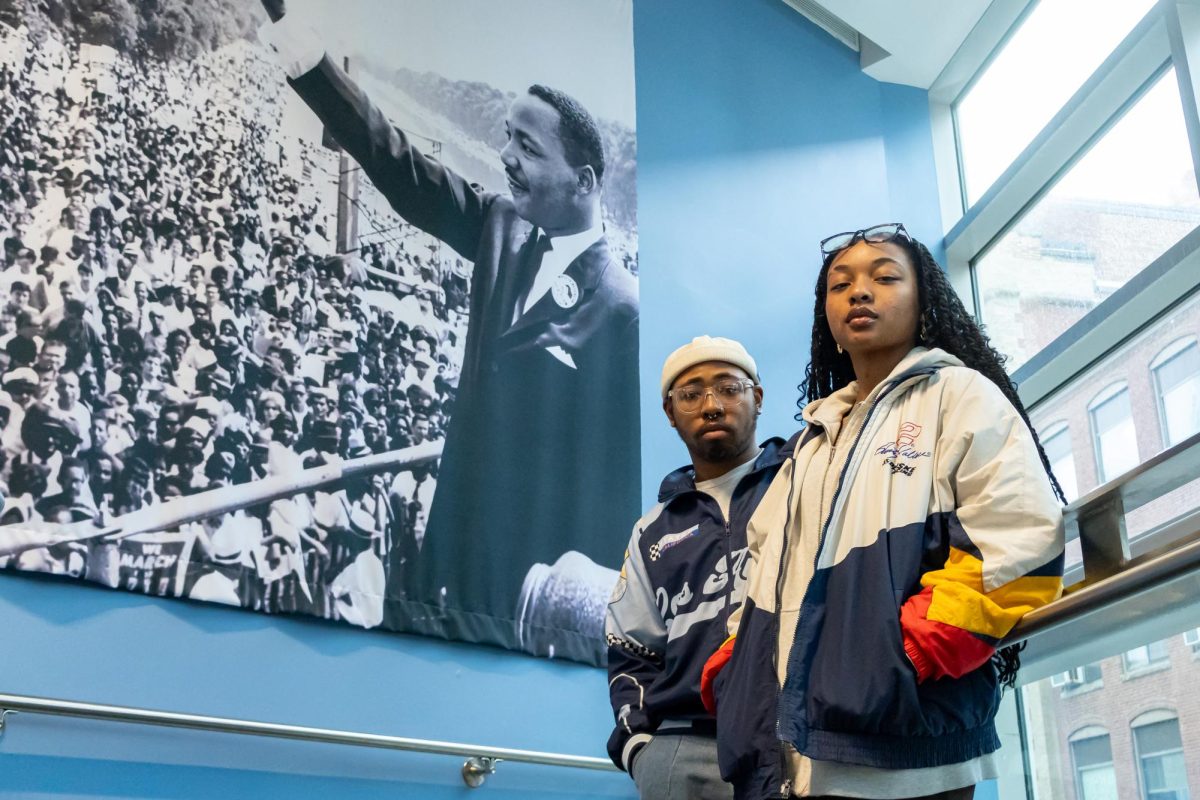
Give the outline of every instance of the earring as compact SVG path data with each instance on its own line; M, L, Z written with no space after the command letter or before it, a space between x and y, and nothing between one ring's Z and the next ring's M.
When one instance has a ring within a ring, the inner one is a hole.
M836 346L837 352L840 354L844 353L843 346L839 343L837 343Z

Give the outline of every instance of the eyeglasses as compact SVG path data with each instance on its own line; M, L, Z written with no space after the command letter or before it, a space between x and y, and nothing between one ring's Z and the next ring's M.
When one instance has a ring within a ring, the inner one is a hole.
M902 223L888 223L873 226L866 229L838 233L824 239L820 242L821 251L823 256L828 256L848 247L860 239L869 243L880 243L892 241L898 238L902 238L907 241L912 241Z
M700 410L708 394L712 394L717 404L722 408L738 406L742 401L745 390L756 385L753 381L746 379L726 379L719 381L708 387L697 385L688 385L669 391L668 396L673 402L678 411L685 414L695 414Z

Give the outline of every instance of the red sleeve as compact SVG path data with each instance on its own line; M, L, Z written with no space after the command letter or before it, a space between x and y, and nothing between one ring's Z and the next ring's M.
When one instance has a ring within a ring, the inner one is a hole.
M948 624L928 619L927 614L933 597L933 588L929 587L908 599L901 608L900 619L904 648L918 675L918 682L945 677L959 678L987 662L995 652L995 647L969 631Z
M729 637L706 661L702 670L700 689L702 702L706 710L712 715L716 716L716 699L714 693L714 683L717 676L731 658L735 642L735 637Z

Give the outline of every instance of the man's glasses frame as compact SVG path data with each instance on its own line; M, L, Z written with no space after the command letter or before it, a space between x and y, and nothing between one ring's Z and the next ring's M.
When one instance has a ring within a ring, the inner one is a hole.
M875 225L865 229L838 233L825 238L820 243L821 252L824 257L832 255L852 245L859 240L874 244L888 242L900 238L909 241L913 241L902 223L896 222Z
M667 395L671 400L676 410L687 415L697 414L701 409L708 395L712 395L715 401L722 409L739 405L743 402L746 390L759 385L752 380L731 378L719 380L709 386L687 385L668 391Z

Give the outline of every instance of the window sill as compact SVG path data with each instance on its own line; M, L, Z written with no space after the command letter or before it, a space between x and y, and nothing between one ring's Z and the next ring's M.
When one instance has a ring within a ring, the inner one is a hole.
M1123 671L1122 680L1130 680L1151 674L1170 670L1172 665L1169 659L1132 669L1127 669Z
M1103 688L1103 680L1099 679L1088 683L1082 684L1076 687L1062 687L1061 694L1061 698L1070 698L1089 693Z

